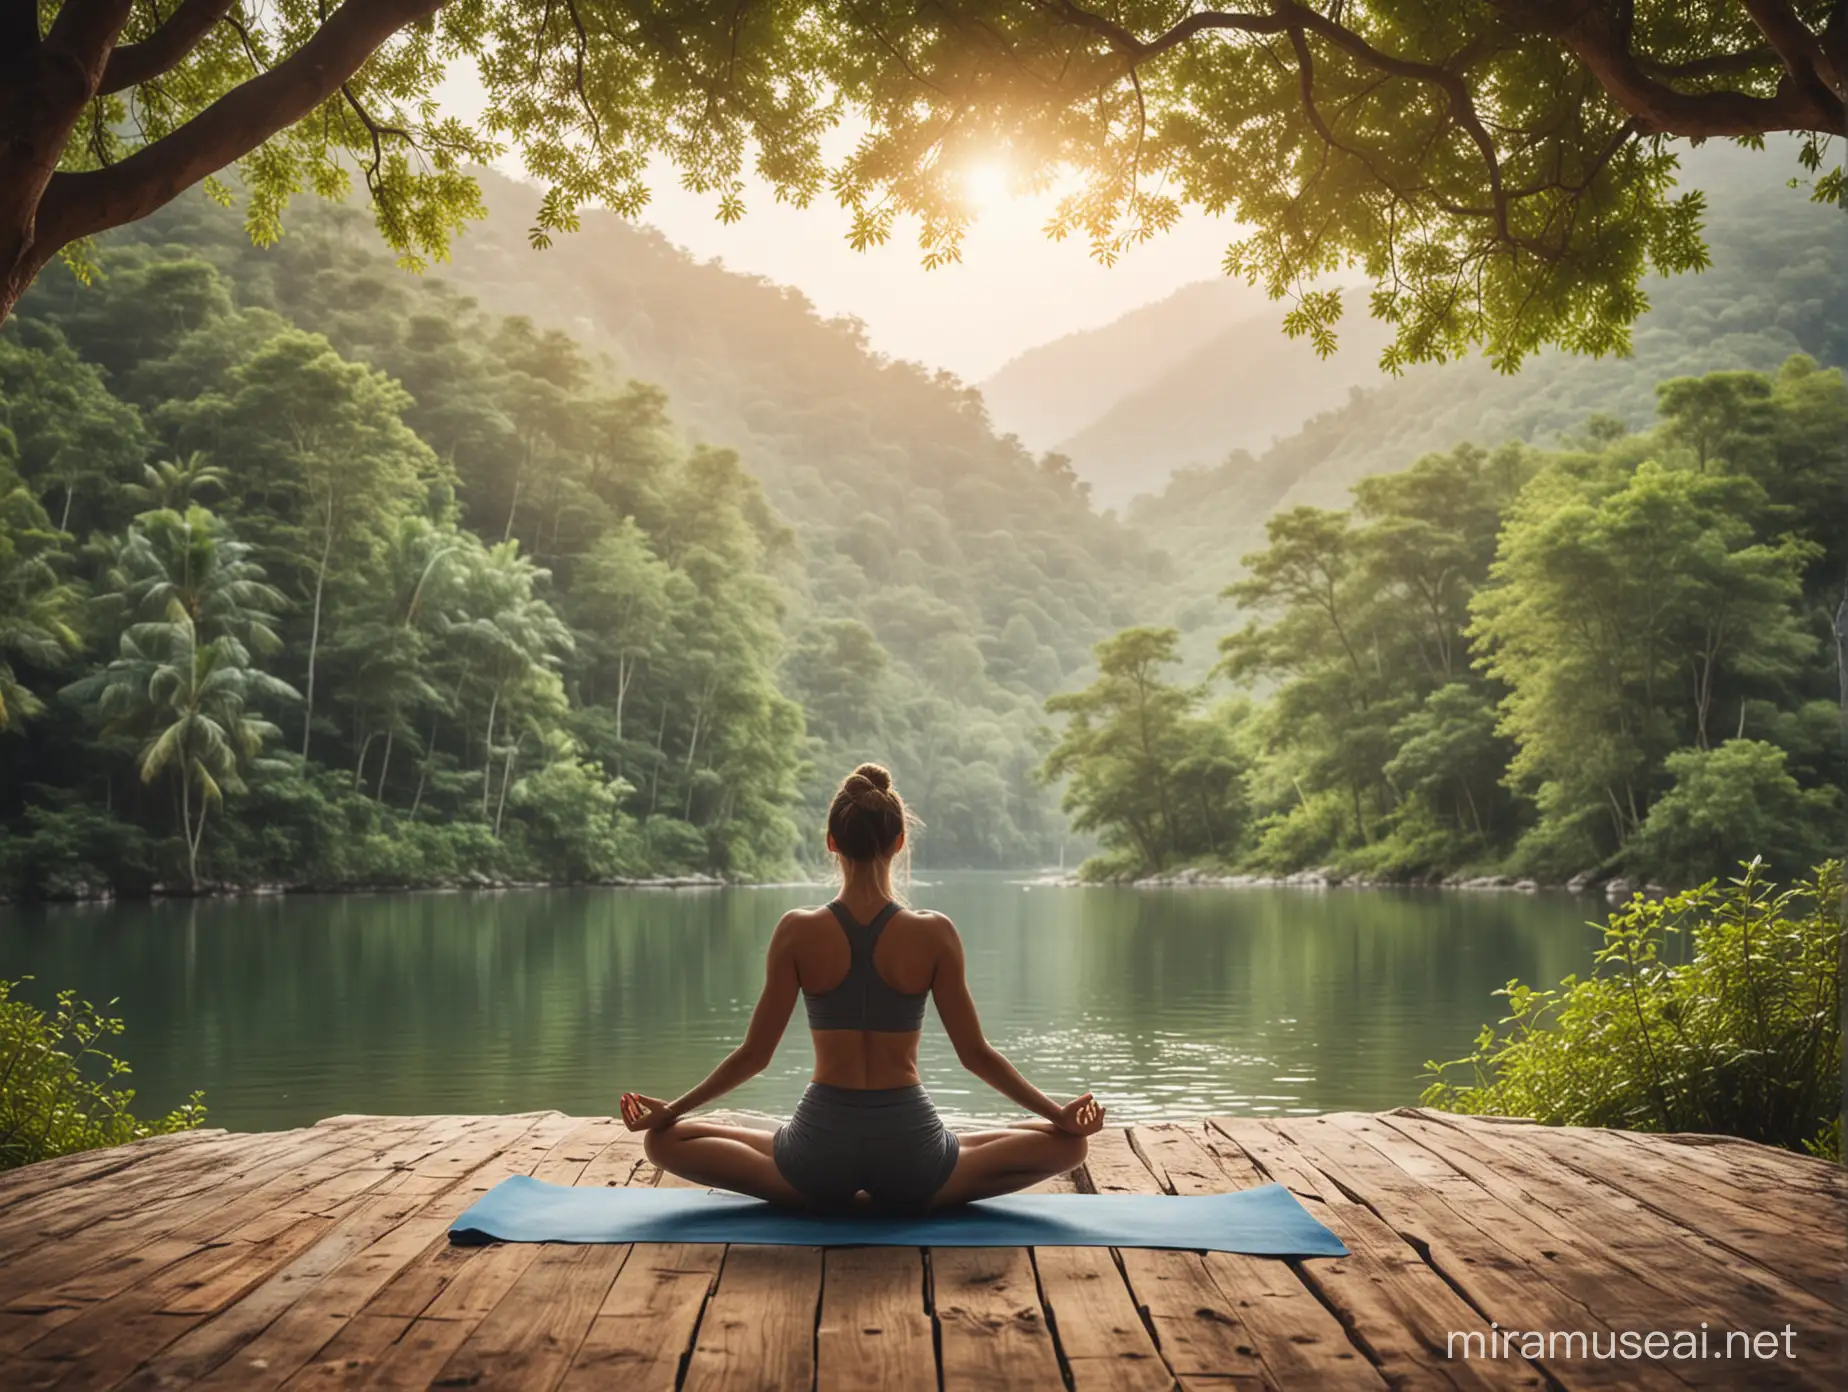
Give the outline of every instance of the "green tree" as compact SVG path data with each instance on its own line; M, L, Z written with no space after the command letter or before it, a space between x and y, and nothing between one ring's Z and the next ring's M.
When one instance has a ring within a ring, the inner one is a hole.
M1046 702L1047 712L1067 717L1065 729L1042 765L1042 778L1069 780L1061 802L1077 831L1100 831L1106 846L1133 851L1134 867L1145 873L1164 869L1182 847L1179 824L1181 791L1176 785L1176 768L1191 755L1186 742L1186 719L1197 698L1197 692L1162 681L1161 670L1177 662L1175 629L1131 628L1097 645L1098 679L1083 691L1055 696Z
M1698 470L1705 472L1711 463L1724 467L1739 449L1751 449L1767 436L1773 385L1761 374L1752 372L1721 372L1660 382L1656 388L1658 408L1664 421L1663 438L1692 450Z
M1389 362L1450 356L1480 342L1505 366L1543 342L1599 353L1623 347L1644 271L1699 268L1698 199L1672 196L1673 140L1806 132L1799 159L1814 174L1830 134L1843 131L1848 36L1832 4L1634 6L1609 0L1564 7L1524 0L1489 6L1409 0L1324 10L1289 0L1224 11L1135 2L1103 9L1002 0L939 7L787 4L742 20L732 5L542 5L539 0L385 0L331 7L196 0L165 11L150 0L15 7L2 30L6 89L20 95L0 120L0 316L56 254L84 265L85 239L148 214L184 189L237 163L248 184L251 234L272 242L294 190L340 195L359 170L383 238L413 266L440 256L481 195L463 167L513 145L547 189L533 240L575 229L580 208L596 199L625 214L644 206L649 157L661 154L729 220L742 215L746 159L783 199L805 205L827 188L852 211L855 246L885 240L901 215L916 218L927 262L955 260L972 211L957 174L972 156L1005 149L1024 183L1070 168L1082 181L1053 220L1054 235L1082 234L1105 260L1172 224L1184 199L1255 226L1227 263L1283 295L1334 265L1361 264L1377 286L1373 311L1399 327ZM487 100L478 127L444 116L428 98L451 56L473 62ZM1306 290L1290 326L1328 344L1339 299ZM861 132L844 156L828 159L824 136L849 123ZM1839 172L1816 178L1817 198L1840 198Z
M139 469L150 440L137 413L111 395L96 367L78 356L59 333L40 324L0 336L0 424L10 431L14 466L65 533L113 524L121 513L111 507L120 496L119 485Z
M167 621L177 609L194 625L202 642L230 635L260 657L273 654L282 646L273 622L287 606L286 598L265 580L265 572L252 558L252 547L231 535L224 523L203 507L194 505L183 515L167 508L141 514L118 542L101 548L107 559L99 601L128 623Z
M241 766L256 756L265 740L281 733L274 724L248 709L258 699L282 700L297 696L292 687L250 666L250 652L232 635L201 643L197 626L183 604L174 600L164 621L136 623L121 635L118 655L100 672L66 688L73 698L93 706L111 729L136 733L144 738L136 762L142 781L150 784L165 774L178 786L179 816L190 885L200 887L199 854L210 809L221 804L226 792L242 790Z
M1490 587L1476 596L1474 630L1483 668L1508 688L1501 727L1517 744L1508 777L1536 792L1543 838L1582 836L1576 854L1610 855L1644 824L1669 752L1702 738L1721 689L1791 674L1814 644L1795 614L1804 552L1801 542L1769 547L1755 541L1749 517L1763 496L1750 481L1668 468L1646 461L1632 473L1547 471L1530 483L1508 519Z
M226 472L211 464L207 455L197 450L188 453L184 459L165 460L143 465L141 482L126 484L125 492L134 503L151 510L183 510L199 499L194 495L204 488L221 493L227 482Z
M44 511L12 469L3 452L10 440L0 433L0 732L21 730L28 718L43 711L43 702L21 678L12 663L19 662L43 670L57 670L82 646L76 625L80 606L80 592L60 574L58 540Z
M1673 785L1652 805L1640 830L1625 851L1625 861L1639 872L1671 884L1695 884L1724 872L1741 846L1762 847L1768 870L1793 876L1838 848L1842 814L1840 789L1801 788L1789 772L1784 749L1756 740L1729 740L1712 749L1684 749L1670 755L1663 766Z
M252 539L305 575L304 596L309 626L305 644L302 755L308 754L314 731L317 669L329 581L339 576L364 583L357 571L372 565L436 466L430 452L401 419L411 400L399 384L363 364L345 360L320 336L285 331L234 371L235 394L222 406L220 454L241 495L235 517L253 513Z

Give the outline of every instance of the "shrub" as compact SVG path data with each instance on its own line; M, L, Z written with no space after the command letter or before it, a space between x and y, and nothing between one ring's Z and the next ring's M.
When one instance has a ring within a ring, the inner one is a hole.
M105 892L142 893L153 882L160 848L138 827L102 809L66 803L25 808L26 834L0 835L0 888L32 899L93 898Z
M1484 1026L1469 1057L1433 1065L1423 1104L1450 1111L1525 1116L1550 1124L1720 1133L1839 1158L1842 1090L1840 959L1844 941L1842 863L1826 861L1807 881L1782 891L1767 881L1762 862L1755 860L1725 887L1710 883L1654 903L1640 896L1610 916L1591 976L1567 976L1555 990L1538 990L1514 981L1504 990L1511 1012L1498 1026ZM1691 933L1691 961L1665 962L1664 945L1683 931ZM1468 1070L1469 1081L1451 1082L1452 1070Z
M1833 849L1829 833L1839 825L1834 790L1801 788L1788 771L1785 750L1759 740L1730 740L1711 750L1684 749L1668 756L1664 768L1675 780L1673 788L1653 804L1639 833L1623 854L1633 870L1669 884L1685 885L1703 880L1728 864L1727 848L1741 845L1766 847L1772 873L1795 873Z
M69 991L59 992L54 1011L44 1012L14 994L21 983L0 980L0 1171L52 1157L197 1127L204 1116L202 1094L194 1093L182 1107L157 1120L143 1121L130 1113L135 1091L114 1084L130 1072L128 1065L99 1047L100 1042L123 1031L123 1021L107 1016Z

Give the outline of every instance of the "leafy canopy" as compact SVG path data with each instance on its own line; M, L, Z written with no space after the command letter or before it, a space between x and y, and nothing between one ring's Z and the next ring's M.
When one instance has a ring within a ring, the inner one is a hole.
M513 152L549 188L530 235L542 247L597 201L630 216L646 207L652 159L663 158L728 221L744 216L747 172L798 206L828 195L851 211L854 246L882 243L910 218L926 265L957 260L973 211L965 179L971 161L1005 159L1017 186L1061 191L1049 236L1082 236L1105 262L1172 225L1186 203L1233 216L1254 230L1229 248L1224 269L1297 299L1287 327L1331 352L1342 302L1318 277L1357 268L1374 283L1371 312L1397 326L1386 367L1482 350L1507 369L1544 343L1596 355L1626 349L1645 270L1688 271L1704 265L1699 195L1674 193L1674 141L1796 132L1817 199L1840 201L1841 172L1823 172L1831 135L1843 131L1848 20L1825 0L1775 4L1400 0L1314 5L1276 0L1220 11L1171 0L975 0L938 5L598 0L379 0L330 8L319 0L189 0L168 9L148 0L45 0L35 21L12 20L19 88L42 98L0 116L0 146L58 151L57 165L25 164L16 198L0 200L0 256L14 258L0 314L60 247L82 265L82 239L150 212L183 188L238 166L253 237L273 241L293 193L341 197L358 170L384 237L412 267L443 257L451 237L483 209L467 165ZM449 71L475 71L486 103L472 124L441 111L434 94Z

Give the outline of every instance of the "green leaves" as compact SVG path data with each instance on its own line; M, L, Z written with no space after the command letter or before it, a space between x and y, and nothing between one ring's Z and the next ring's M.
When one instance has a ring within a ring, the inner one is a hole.
M1100 876L1157 872L1181 859L1231 854L1244 827L1246 761L1232 736L1243 711L1233 706L1200 712L1203 688L1174 686L1161 680L1162 669L1176 662L1176 629L1130 628L1097 645L1099 680L1080 692L1055 696L1046 702L1047 712L1067 716L1066 728L1039 770L1042 780L1066 779L1062 803L1077 831L1098 831L1108 854L1086 864L1085 873Z
M1639 896L1610 916L1591 976L1566 978L1555 991L1509 983L1507 1018L1482 1030L1470 1055L1453 1063L1434 1064L1422 1104L1454 1111L1530 1117L1551 1124L1732 1135L1839 1156L1841 957L1844 940L1842 862L1824 861L1809 878L1779 890L1756 859L1737 878L1656 901ZM1691 958L1676 940L1691 938Z
M237 157L251 239L272 245L297 192L339 199L358 170L380 234L407 268L444 260L451 240L482 208L469 168L513 152L546 191L528 235L536 248L576 229L587 205L639 216L664 165L726 223L746 217L745 178L763 180L777 200L804 207L825 189L850 213L849 246L878 246L908 222L926 267L955 264L974 214L961 179L971 163L1004 159L1021 188L1062 187L1047 235L1079 237L1107 265L1174 225L1187 203L1255 229L1228 249L1224 269L1295 303L1286 327L1333 353L1338 306L1324 278L1358 268L1374 283L1373 311L1398 330L1380 358L1387 370L1479 352L1510 373L1542 345L1600 356L1627 352L1645 270L1680 273L1704 266L1698 197L1676 194L1674 137L1803 132L1797 159L1819 201L1840 199L1840 172L1823 168L1841 106L1807 49L1766 45L1756 25L1719 0L1655 9L1616 28L1579 10L1408 0L1327 9L1283 0L1240 12L1139 0L1098 10L1023 3L719 6L691 0L556 5L529 0L405 4L364 19L299 0L239 6L168 67L47 117L64 175L107 169L151 207ZM81 265L81 238L135 214L88 204L67 178L46 196L79 205L59 220ZM438 83L464 71L474 76L482 105L466 117L437 109ZM164 32L158 6L129 6L124 41ZM166 178L147 190L123 168L138 149ZM290 86L273 81L313 45L319 59ZM249 95L255 80L278 90L266 100Z
M129 1065L102 1047L111 1038L124 1032L124 1021L107 1015L69 990L59 992L51 1011L40 1010L17 994L24 982L0 980L0 1171L58 1156L198 1127L205 1115L201 1094L195 1092L186 1104L161 1119L141 1120L131 1113L135 1092L118 1084L130 1073Z

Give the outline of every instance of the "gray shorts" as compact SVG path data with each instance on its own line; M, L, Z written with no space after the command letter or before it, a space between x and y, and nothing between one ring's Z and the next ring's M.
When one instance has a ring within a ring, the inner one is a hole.
M819 1209L850 1207L857 1191L864 1190L875 1205L883 1209L921 1211L953 1173L960 1152L957 1137L944 1126L923 1085L871 1090L850 1089L810 1082L790 1121L774 1134L774 1160L785 1180Z

